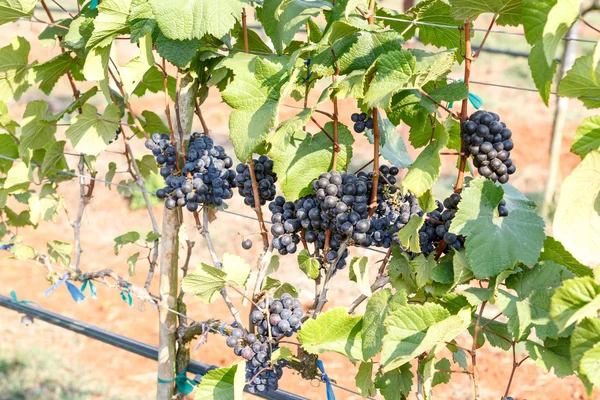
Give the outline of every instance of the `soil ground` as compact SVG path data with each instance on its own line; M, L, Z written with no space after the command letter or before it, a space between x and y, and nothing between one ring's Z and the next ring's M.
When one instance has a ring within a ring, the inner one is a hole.
M157 312L136 300L132 309L122 301L117 291L98 284L98 299L75 304L63 286L47 298L42 295L48 286L41 267L9 258L9 254L3 251L0 255L0 293L6 295L14 289L20 298L35 301L46 308L152 345L157 345ZM145 399L153 398L156 385L156 363L84 337L38 322L29 327L19 324L19 316L11 311L0 309L0 334L4 342L20 346L58 347L70 358L95 370L100 377L126 389L128 395ZM534 196L544 190L552 125L553 103L549 109L543 105L538 94L474 85L472 91L485 99L485 107L498 113L513 131L516 146L511 155L519 169L510 182L523 191ZM129 210L129 201L100 183L96 188L93 199L85 211L82 227L83 269L89 271L110 268L122 276L127 276L126 258L137 251L145 251L130 245L116 256L113 251L113 238L132 230L148 231L150 226L146 210ZM584 399L584 390L577 378L558 379L553 373L546 373L527 360L517 371L509 394L518 400L545 400ZM483 53L472 74L478 81L510 84L523 87L533 87L527 68L526 60ZM487 346L477 352L482 399L501 399L508 381L513 360L509 354ZM240 252L241 233L246 235L257 231L256 222L221 213L211 229L217 252ZM42 223L37 230L24 229L19 232L29 245L43 252L51 239L72 242L73 236L67 216L61 211L55 223ZM227 122L229 110L215 91L203 106L203 111L217 143L227 143ZM589 112L572 102L562 147L561 174L565 177L580 160L568 151L576 128ZM216 365L230 365L236 358L218 335L211 335L207 345L202 345L191 354L194 359ZM70 102L68 82L60 80L57 91L63 95L51 100L39 92L31 91L19 101L9 106L14 119L20 118L26 102L35 99L48 99L52 111L58 111ZM324 355L327 373L342 386L355 390L354 379L356 368L340 356ZM472 385L466 376L459 374L449 384L435 387L436 398L458 400L472 398ZM315 399L325 399L324 384L304 381L287 371L281 388ZM292 260L283 260L278 276L303 289L300 300L309 305L313 289ZM207 306L187 295L189 315L199 320L209 317L227 318L227 311L219 301ZM339 274L330 291L333 306L348 305L359 293L355 286L346 284L344 274ZM436 188L438 198L450 191L454 176L454 157L445 157L442 178ZM23 22L0 38L0 45L5 46L15 33L33 39L43 26ZM163 116L162 94L133 101L135 112L150 109ZM370 160L370 150L365 139L357 137L354 147L355 157L350 171ZM78 200L78 187L74 180L61 186L67 210L75 210ZM198 234L188 228L189 239L196 242L191 265L209 259ZM109 161L117 162L120 171L124 170L124 160L118 154L104 153L98 161L99 176L103 176ZM490 45L508 48L522 46L511 41L525 41L521 36L490 40ZM32 52L45 60L58 53L57 47L43 48L34 45ZM340 108L344 123L348 123L357 106L345 100ZM114 58L121 64L131 57L127 43L120 44ZM252 236L255 246L243 255L252 265L258 254L259 236ZM145 279L144 263L139 261L137 274L130 280L142 285ZM237 197L230 205L231 210L251 215ZM359 399L358 395L335 389L337 399ZM282 107L282 119L298 112L292 108ZM470 337L463 335L458 340L465 346L470 346ZM122 142L117 142L109 149L122 152ZM138 156L145 154L143 146L137 144L135 151ZM372 262L380 258L380 254L367 252ZM517 348L518 360L524 357L524 348ZM162 212L159 206L153 209L160 221ZM407 127L400 127L401 134L407 139ZM76 159L69 158L70 167L75 167ZM114 181L125 179L126 175L118 174ZM229 154L233 154L230 144L225 144ZM156 278L151 288L156 292ZM188 220L188 227L193 227L193 221ZM491 317L495 310L486 310ZM583 36L592 34L582 30ZM239 296L231 294L237 302Z

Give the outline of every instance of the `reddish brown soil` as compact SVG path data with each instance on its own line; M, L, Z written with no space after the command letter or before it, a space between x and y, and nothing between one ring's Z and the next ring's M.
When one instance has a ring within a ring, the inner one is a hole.
M0 293L6 295L14 289L20 298L36 301L45 308L76 318L153 345L157 344L157 312L134 299L134 308L129 308L121 299L118 292L98 284L98 299L75 304L64 288L60 288L48 298L42 296L48 286L42 268L31 263L12 260L5 251L0 254ZM153 398L156 382L156 363L92 340L38 323L28 328L18 324L19 317L10 311L0 309L0 332L4 342L28 346L60 347L68 350L71 358L96 370L99 375L141 398ZM520 170L511 182L524 191L537 192L543 190L551 132L551 110L544 107L536 93L514 92L477 86L476 93L493 104L513 131L516 144L513 157ZM150 227L146 210L130 211L127 200L99 184L84 215L82 227L83 269L87 271L110 268L123 276L127 275L126 258L137 251L146 251L129 245L116 257L113 251L113 238L134 229L148 231ZM576 378L560 379L539 369L527 360L517 371L510 393L515 399L544 400L583 399L583 388ZM486 346L478 354L482 399L499 399L503 395L512 365L511 355ZM223 214L213 225L213 238L218 251L240 252L241 234L257 232L255 222ZM55 223L42 223L37 231L26 229L20 231L27 243L42 253L48 240L72 241L72 231L65 214L61 212ZM202 109L217 141L223 144L226 140L228 107L222 104L219 95L214 92ZM208 343L191 354L194 359L217 365L229 365L236 359L219 336L211 335ZM356 368L339 356L326 354L324 358L328 374L341 385L353 389ZM313 399L325 399L325 389L319 382L306 382L287 371L282 383L283 388ZM472 399L472 387L466 376L458 374L451 383L436 388L436 399ZM301 299L308 304L312 288L291 259L283 262L278 276L302 288ZM567 152L575 129L585 114L578 106L576 120L569 120L565 134L561 170L564 177L577 164L578 158ZM226 309L219 303L205 305L188 296L188 311L193 318L221 317L227 319ZM344 306L359 294L354 285L347 285L344 274L339 275L333 285L331 293L334 305ZM503 66L484 64L473 71L480 81L504 82ZM136 113L148 108L163 115L162 96L157 95L133 102ZM40 26L22 22L19 28L2 37L0 43L3 47L15 33L31 38L40 32ZM187 220L190 239L196 242L191 265L208 258L198 234L192 231L193 222ZM356 137L354 167L372 159L365 138ZM73 210L77 207L78 185L73 181L61 186L67 208ZM61 80L57 87L63 98L49 102L52 110L57 111L70 101L68 83ZM103 176L109 161L116 161L122 171L125 164L117 154L105 153L98 160L99 176ZM9 108L13 117L18 120L27 101L44 96L34 91ZM350 101L344 101L340 106L343 122L347 123L356 106ZM444 169L445 182L452 182L455 157L446 157ZM259 236L253 236L255 246L243 255L252 266L258 253ZM132 56L126 43L119 43L118 63L122 63ZM143 285L146 266L140 260L137 273L130 281ZM33 52L49 59L58 49L39 49L34 46ZM230 209L250 214L237 198ZM360 397L335 389L339 399L356 399ZM282 117L289 117L298 111L282 106ZM470 338L464 334L459 340L466 346L470 346ZM111 145L111 150L122 151L122 142ZM144 154L143 146L136 145L137 155ZM374 253L367 253L373 262L380 258ZM156 206L154 210L160 221L161 209ZM114 180L125 179L126 175L119 174ZM157 278L151 287L156 291ZM519 349L519 359L523 357L523 350ZM442 190L450 189L448 183ZM405 126L402 130L406 139Z

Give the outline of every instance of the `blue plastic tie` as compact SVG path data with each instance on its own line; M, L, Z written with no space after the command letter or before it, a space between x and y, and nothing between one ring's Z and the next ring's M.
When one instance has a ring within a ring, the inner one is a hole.
M326 386L327 400L335 400L335 394L334 394L332 386L328 376L325 372L324 366L322 360L318 359L317 361L317 365L319 369L322 374L322 380L325 384Z
M469 92L468 97L469 101L475 109L480 109L483 105L483 99L479 96L473 93ZM449 102L448 104L448 108L452 108L453 104L453 102ZM459 79L458 78L458 82L463 82L463 78Z
M10 250L14 245L14 243L10 243L6 244L0 245L0 250Z
M176 385L180 392L186 395L191 393L198 384L194 379L188 378L186 374L188 369L186 368L173 379L171 380L165 380L158 378L158 382L163 384L170 383L174 381Z
M237 326L237 322L235 321L234 320L231 324L232 327L236 327Z
M90 9L90 10L94 10L98 6L99 0L91 0Z
M22 304L33 304L38 306L41 307L39 304L33 301L27 300L18 300L17 296L15 291L14 290L10 292L10 295L12 299L15 303Z
M67 272L61 279L47 290L44 294L45 297L47 297L57 288L61 285L65 284L74 301L78 303L84 300L85 296L78 288L68 281L69 275L70 277L70 272Z
M226 323L222 323L222 324L219 331L222 336L225 336L224 331L224 329L226 325Z
M130 291L127 287L126 289L123 289L120 294L121 294L121 297L131 308L133 304L132 297Z
M80 288L81 292L84 292L88 285L88 281L92 299L96 299L97 298L97 294L96 289L92 281L88 280L85 280Z

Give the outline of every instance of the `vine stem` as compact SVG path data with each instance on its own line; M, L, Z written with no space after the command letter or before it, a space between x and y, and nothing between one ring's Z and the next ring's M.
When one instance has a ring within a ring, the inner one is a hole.
M471 66L473 59L472 55L471 34L471 30L470 21L464 24L465 40L465 56L464 83L468 90L470 80ZM460 157L459 168L456 183L454 188L454 192L460 194L462 190L467 157L462 153ZM468 119L468 97L464 99L463 98L460 116L460 122L462 123ZM461 137L461 148L464 148L464 142Z
M125 100L127 97L123 87L122 79L117 67L115 63L111 58L110 60L119 78L113 73L110 67L107 67L109 73L111 77L117 86L122 97L123 97L125 105L133 120L136 127L143 135L147 140L149 137L148 133L144 130L132 108L130 102L127 100ZM113 97L113 103L117 104L115 100Z
M369 217L372 217L377 207L377 191L379 179L379 158L380 134L377 107L372 109L373 127L373 166L372 193L369 208ZM368 22L371 26L374 24L375 8L375 0L370 0L369 5Z
M494 15L481 43L477 51L473 56L473 58L475 61L478 57L490 33L492 29L494 24L496 21L497 15ZM468 54L470 53L465 53Z
M174 135L174 130L171 118L170 107L170 100L168 90L168 75L166 71L166 62L164 56L162 59L162 67L163 85L165 96L165 114L170 132L172 137L173 133Z
M476 356L477 346L477 341L480 330L480 326L481 318L487 302L485 300L481 305L474 328L473 338L473 342L472 347L470 353L471 355L472 371L471 375L473 379L474 395L474 400L479 400L480 398L478 382L479 376L477 368L477 360Z
M347 247L346 243L342 243L338 251L338 256L336 260L332 263L330 265L324 278L321 290L316 303L312 317L316 318L322 310L326 303L327 302L328 284L333 275L336 270L336 266L343 253L345 252Z

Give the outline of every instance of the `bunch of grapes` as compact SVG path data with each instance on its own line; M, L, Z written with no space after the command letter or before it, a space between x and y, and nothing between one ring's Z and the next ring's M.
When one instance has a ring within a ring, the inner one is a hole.
M258 303L258 307L253 310L251 316L251 323L257 327L257 333L262 336L269 337L269 326L271 330L270 334L273 339L278 340L283 337L290 337L301 328L304 314L299 300L294 298L289 293L283 293L279 299L275 299L269 298L268 301L263 300ZM269 312L267 314L267 304Z
M463 151L473 156L473 163L481 175L495 182L505 183L509 181L509 176L516 171L516 167L510 158L510 152L513 148L514 144L511 138L512 132L506 127L505 123L499 121L499 116L494 113L480 110L471 115L469 121L464 121L461 125L461 135L464 145Z
M265 155L261 155L258 159L253 159L254 168L260 199L260 205L265 205L267 201L271 201L275 198L276 190L275 182L277 181L277 176L273 169L273 161ZM240 195L244 196L244 204L255 207L253 188L249 170L247 165L241 163L236 166L237 175L235 181L237 187Z
M453 193L441 203L437 201L437 209L427 214L427 217L419 233L421 252L427 255L434 251L442 240L447 244L445 252L452 248L458 250L464 247L465 237L449 232L450 226L458 210L458 206L461 200L461 194ZM506 202L503 198L497 208L500 216L505 218L508 214L508 210L506 206Z
M261 337L251 333L247 333L238 328L234 328L226 341L227 346L232 347L235 355L240 356L246 360L246 388L250 393L263 395L271 391L277 390L279 380L283 374L282 368L285 364L285 360L279 360L276 362L271 362L271 355L272 351L277 349L276 344L268 343L266 335Z
M404 197L401 193L395 191L393 195L388 196L379 202L376 210L372 218L371 229L368 234L372 237L372 243L378 247L389 248L394 243L399 244L397 232L407 224L412 216L416 214L422 216L423 212L418 203L418 198L408 192Z
M273 224L271 228L271 233L273 234L272 245L281 255L292 254L296 252L297 246L300 241L299 233L301 229L300 223L296 217L296 208L294 203L290 202L286 202L285 198L281 196L277 196L274 201L269 204L269 208L272 213L271 221Z
M374 125L372 117L367 117L366 113L354 113L351 115L351 119L354 123L353 129L356 133L360 133L364 132L366 128L369 129L373 129Z
M231 158L226 155L223 146L215 146L211 138L203 134L194 133L190 139L182 170L180 175L176 175L177 149L170 144L168 135L155 133L152 138L146 141L146 147L152 150L158 164L161 165L160 172L166 182L166 187L158 190L156 194L158 198L165 199L165 206L169 209L186 206L189 211L197 211L200 204L211 204L215 206L221 206L224 200L231 198L233 194L232 189L235 184L236 172L230 169L233 163Z

